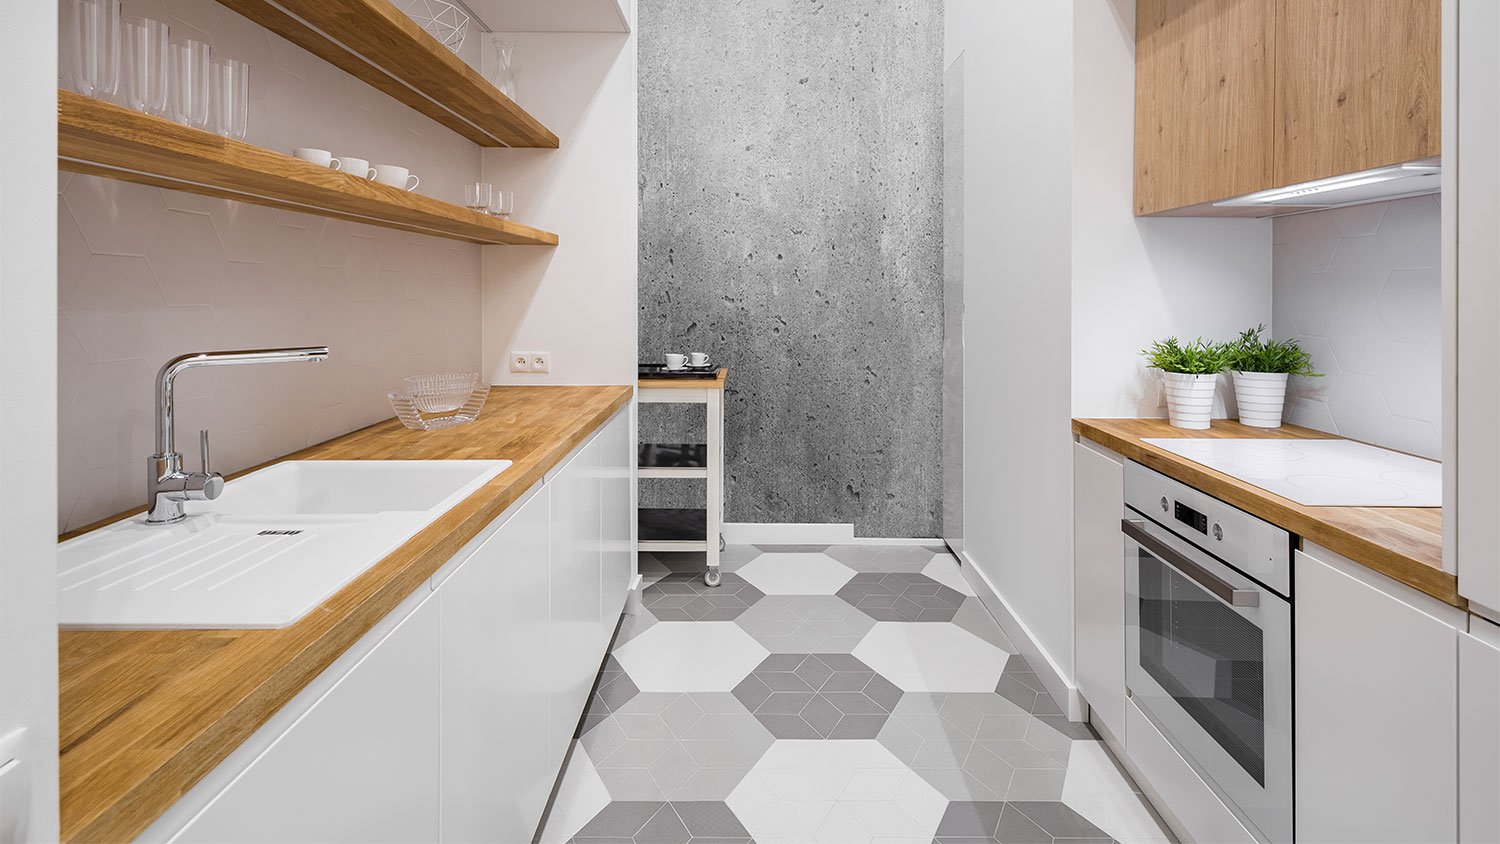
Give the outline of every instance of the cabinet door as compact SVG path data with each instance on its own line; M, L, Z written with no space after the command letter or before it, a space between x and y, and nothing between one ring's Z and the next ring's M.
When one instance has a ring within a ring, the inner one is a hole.
M441 804L443 842L497 842L530 841L542 814L556 772L548 769L550 696L548 686L535 680L548 672L549 486L544 486L446 580L437 594L442 608Z
M1461 634L1459 648L1459 773L1460 841L1464 844L1492 844L1500 839L1500 627L1473 616L1470 633Z
M1452 841L1457 836L1457 630L1440 608L1426 604L1429 599L1391 581L1389 590L1379 589L1325 561L1298 551L1295 566L1295 724L1296 840L1314 842L1387 842Z
M549 646L551 706L548 747L550 780L560 768L564 752L573 734L602 661L604 646L600 641L601 596L600 511L599 474L600 440L597 436L581 450L551 479L552 495Z
M1136 17L1135 213L1145 215L1245 194L1272 186L1272 143L1273 99L1271 47L1275 6L1266 0L1137 0Z
M1276 60L1275 185L1285 185L1440 155L1441 70L1440 66L1441 0L1278 0L1276 7Z
M1125 694L1125 591L1124 546L1120 526L1123 510L1123 460L1081 443L1074 443L1074 510L1075 669L1078 686L1090 707L1093 719L1101 722L1117 737L1123 737Z
M632 495L635 485L634 465L636 457L631 428L631 414L628 408L615 417L600 435L600 483L602 532L601 621L601 641L606 648L624 606L635 569L633 534L634 525Z
M1500 510L1500 429L1494 422L1500 415L1500 239L1494 236L1500 229L1500 144L1500 4L1492 0L1461 0L1459 7L1458 93L1457 242L1456 262L1457 312L1457 428L1455 442L1457 454L1456 500L1453 510L1459 592L1473 602L1500 614L1500 520L1494 517Z
M439 835L439 611L436 599L429 599L411 613L204 809L172 840L179 842L432 842Z

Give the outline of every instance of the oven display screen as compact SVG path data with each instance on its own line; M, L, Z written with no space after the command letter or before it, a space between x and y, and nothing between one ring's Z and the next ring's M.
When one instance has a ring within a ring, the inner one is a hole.
M1178 521L1205 535L1208 533L1208 519L1206 514L1200 512L1179 502L1174 502L1174 517Z

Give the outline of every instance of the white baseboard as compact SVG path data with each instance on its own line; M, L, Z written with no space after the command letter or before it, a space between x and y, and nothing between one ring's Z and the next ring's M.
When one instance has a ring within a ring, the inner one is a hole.
M1070 685L1061 669L1050 656L1040 647L1035 638L987 577L966 552L957 552L961 562L961 571L985 606L1030 665L1051 696L1061 705L1070 721L1087 721L1087 706L1078 690Z
M942 540L934 538L885 538L855 537L853 524L821 523L725 523L722 528L725 543L736 545L910 545L942 544Z
M643 579L643 575L638 572L631 577L624 611L627 613L633 613L639 609L642 590Z

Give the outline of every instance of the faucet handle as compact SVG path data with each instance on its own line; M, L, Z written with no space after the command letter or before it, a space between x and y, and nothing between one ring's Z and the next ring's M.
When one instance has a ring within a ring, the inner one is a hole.
M209 433L208 429L200 429L200 442L201 468L202 473L206 475L212 474L210 456L210 450Z

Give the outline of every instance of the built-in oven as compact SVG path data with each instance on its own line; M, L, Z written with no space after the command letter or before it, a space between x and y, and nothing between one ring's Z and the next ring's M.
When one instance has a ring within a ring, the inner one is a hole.
M1197 490L1132 462L1126 465L1123 521L1126 575L1126 694L1251 830L1268 842L1291 842L1293 829L1291 537L1287 532Z

